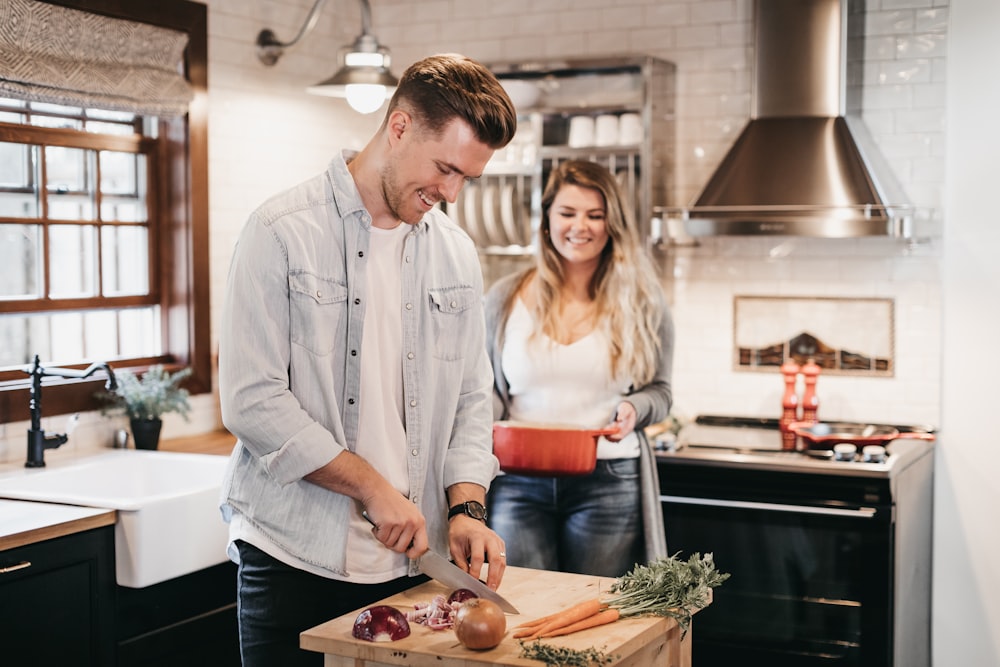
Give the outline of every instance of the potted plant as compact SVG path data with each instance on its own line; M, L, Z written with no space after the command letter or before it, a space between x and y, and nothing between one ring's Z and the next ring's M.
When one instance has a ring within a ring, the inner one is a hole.
M190 410L188 390L181 387L180 383L193 372L191 368L185 368L171 374L161 365L154 365L141 375L127 370L117 373L117 388L106 393L105 398L123 411L129 418L136 449L157 449L163 414L174 412L178 413L187 421Z

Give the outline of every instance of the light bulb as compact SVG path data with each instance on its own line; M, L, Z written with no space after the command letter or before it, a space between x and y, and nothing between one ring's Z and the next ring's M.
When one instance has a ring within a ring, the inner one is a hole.
M366 114L374 112L381 107L386 97L386 90L385 86L372 84L348 84L346 87L346 97L349 104L353 109L360 113Z

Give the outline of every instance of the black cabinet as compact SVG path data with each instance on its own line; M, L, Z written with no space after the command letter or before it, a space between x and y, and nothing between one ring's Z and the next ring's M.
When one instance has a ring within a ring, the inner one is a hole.
M115 592L114 567L114 526L107 526L0 552L0 635L0 655L4 664L13 666L113 666L115 650L113 629Z
M227 561L210 568L140 589L118 587L116 630L118 646L118 667L193 667L202 666L223 667L240 665L236 608L236 565Z
M228 561L200 571L140 589L118 586L115 581L114 526L109 525L0 552L0 664L12 667L133 667L240 666L236 607L236 566Z

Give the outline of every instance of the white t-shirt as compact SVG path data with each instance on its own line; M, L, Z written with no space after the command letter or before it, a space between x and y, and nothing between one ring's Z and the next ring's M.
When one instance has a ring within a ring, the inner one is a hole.
M409 490L406 463L406 441L402 381L402 303L401 264L404 241L412 227L403 223L391 231L373 227L368 252L366 305L362 346L358 440L356 452L372 465L400 492L407 496ZM352 518L348 534L346 567L351 577L341 577L293 556L262 534L238 512L233 512L230 524L230 541L227 552L233 562L238 562L238 554L234 542L241 539L251 543L282 562L317 575L357 583L380 583L406 575L408 568L407 556L392 551L377 541L371 533L371 525L359 514Z
M402 372L402 298L401 265L404 241L412 226L402 222L397 228L388 230L372 227L368 252L366 307L363 333L359 399L359 423L356 453L372 465L403 495L409 496ZM352 517L349 531L346 567L351 574L351 581L358 583L378 583L406 575L408 567L407 556L392 551L376 540L370 531L372 527L362 516Z
M533 324L529 310L518 297L507 321L501 358L501 365L509 387L511 420L531 422L576 424L583 428L600 428L613 421L615 410L628 390L629 381L611 378L609 350L606 333L600 327L569 345L559 344L544 334L531 338ZM612 442L600 437L597 458L633 458L639 455L639 439L632 433L619 442Z

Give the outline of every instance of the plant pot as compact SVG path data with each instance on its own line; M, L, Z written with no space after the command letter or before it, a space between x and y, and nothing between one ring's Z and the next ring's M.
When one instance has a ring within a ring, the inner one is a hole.
M158 418L152 419L131 419L130 423L136 449L154 450L158 449L158 445L162 424L162 420Z

